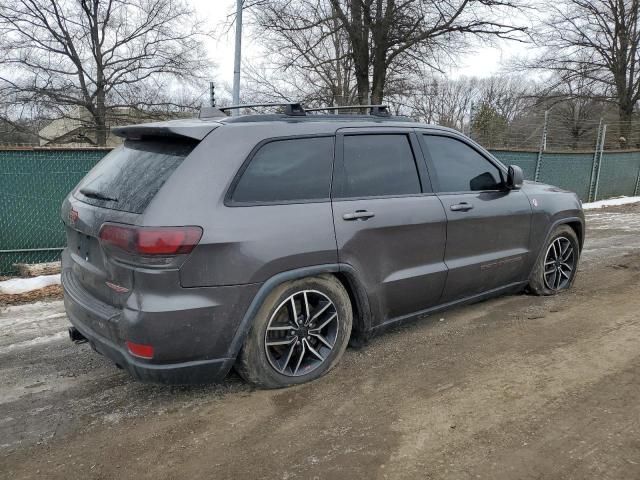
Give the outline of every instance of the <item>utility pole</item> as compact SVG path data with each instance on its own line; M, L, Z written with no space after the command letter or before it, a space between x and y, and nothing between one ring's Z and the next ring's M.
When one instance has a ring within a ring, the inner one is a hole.
M236 19L235 42L234 74L233 83L233 105L240 105L240 80L241 58L242 28L242 14L243 0L236 0ZM233 111L233 115L240 115L240 110L235 108Z

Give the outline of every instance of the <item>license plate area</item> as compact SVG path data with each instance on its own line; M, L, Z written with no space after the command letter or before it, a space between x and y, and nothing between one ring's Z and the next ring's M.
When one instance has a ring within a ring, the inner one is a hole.
M90 262L90 253L91 237L80 232L76 232L77 236L77 242L76 240L77 250L76 254L85 260L85 261Z

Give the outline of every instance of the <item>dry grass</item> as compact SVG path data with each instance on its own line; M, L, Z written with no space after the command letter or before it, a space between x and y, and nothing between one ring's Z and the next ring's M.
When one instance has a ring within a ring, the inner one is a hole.
M59 285L52 285L50 286L36 290L19 294L0 294L0 306L16 305L34 302L44 300L62 299L62 287Z

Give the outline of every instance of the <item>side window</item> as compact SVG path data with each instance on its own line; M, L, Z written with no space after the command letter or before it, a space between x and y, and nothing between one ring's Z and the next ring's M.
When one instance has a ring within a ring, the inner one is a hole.
M423 139L435 168L440 192L456 192L490 190L500 189L502 183L502 178L499 169L471 147L460 141L450 137L431 135L423 135Z
M272 141L262 146L255 154L236 185L231 198L235 202L256 202L263 203L329 199L333 159L334 137L320 137L318 138L304 138Z
M341 176L338 197L360 197L415 194L421 193L421 188L414 157L407 135L399 134L382 134L368 135L345 135L344 140L344 151L342 171L337 173Z

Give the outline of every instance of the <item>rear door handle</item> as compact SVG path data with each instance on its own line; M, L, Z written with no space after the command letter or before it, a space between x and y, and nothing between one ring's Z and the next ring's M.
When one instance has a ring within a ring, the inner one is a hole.
M370 212L365 210L358 210L352 213L347 213L343 214L343 220L347 221L351 221L360 219L362 220L366 220L375 216L374 212Z
M450 210L455 211L467 211L473 209L473 205L466 202L460 202L462 203L452 205L450 206Z

